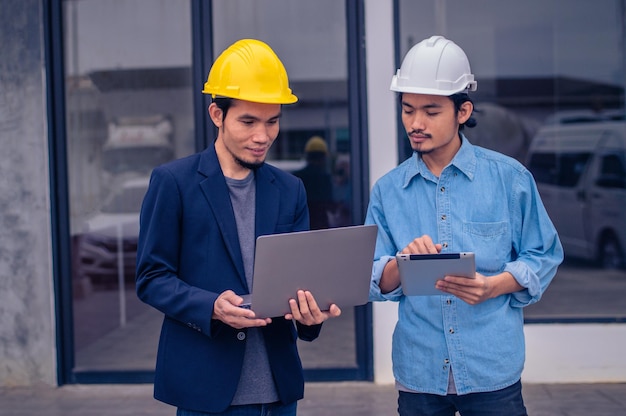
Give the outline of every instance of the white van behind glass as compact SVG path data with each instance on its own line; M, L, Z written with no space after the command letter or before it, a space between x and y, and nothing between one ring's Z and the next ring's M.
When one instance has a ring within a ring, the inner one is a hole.
M103 146L102 153L102 163L104 171L114 175L126 174L130 172L144 174L149 173L155 167L174 158L174 150L172 136L173 128L171 120L167 117L159 115L140 117L124 117L109 122L107 139Z
M528 155L527 165L535 177L544 204L559 233L566 256L596 261L606 268L625 268L626 226L626 121L599 121L548 125L539 130L532 142Z

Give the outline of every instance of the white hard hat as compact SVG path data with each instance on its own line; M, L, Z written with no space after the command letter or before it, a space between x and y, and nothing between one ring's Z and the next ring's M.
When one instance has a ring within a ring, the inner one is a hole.
M471 71L468 59L463 50L453 42L441 36L433 36L416 44L409 50L396 74L392 79L390 89L397 92L448 96L465 91L473 91L477 90L477 84Z

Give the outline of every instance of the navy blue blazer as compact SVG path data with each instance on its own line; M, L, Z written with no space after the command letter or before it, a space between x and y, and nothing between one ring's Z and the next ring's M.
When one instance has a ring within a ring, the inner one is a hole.
M211 318L215 299L228 288L239 294L249 294L235 220L226 181L220 167L214 147L210 146L203 152L154 168L141 211L137 259L136 290L140 299L165 314L157 354L154 393L156 399L181 408L207 412L221 412L229 406L236 391L242 366L246 334L246 329L236 329ZM256 171L256 235L301 231L310 227L304 186L299 179L274 167L265 164ZM290 403L302 398L304 389L303 371L296 344L297 337L309 341L318 337L321 325L307 327L277 316L270 325L262 328L273 376L282 403Z

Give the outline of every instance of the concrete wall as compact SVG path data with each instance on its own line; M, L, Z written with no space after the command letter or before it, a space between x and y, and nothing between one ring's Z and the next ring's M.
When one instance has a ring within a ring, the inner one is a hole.
M3 0L0 4L0 311L0 385L5 386L43 383L56 384L56 368L51 251L47 133L43 52L42 2L38 0Z
M374 185L375 181L398 164L398 151L396 137L396 102L394 94L389 89L390 76L394 74L393 6L391 1L365 0L366 51L368 102L368 119L370 184ZM391 338L397 317L397 303L383 302L373 303L373 322L374 378L377 383L393 383L393 375L391 371ZM380 63L387 62L386 66Z

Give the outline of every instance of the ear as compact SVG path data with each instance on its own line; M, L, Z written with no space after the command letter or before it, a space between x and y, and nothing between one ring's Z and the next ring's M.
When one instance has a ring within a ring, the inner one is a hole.
M469 119L472 114L473 110L473 105L470 101L466 101L461 104L461 105L457 115L457 120L459 125L460 125L464 123Z
M208 113L211 119L214 124L218 129L222 127L223 117L223 113L221 109L214 103L211 103L208 108Z

